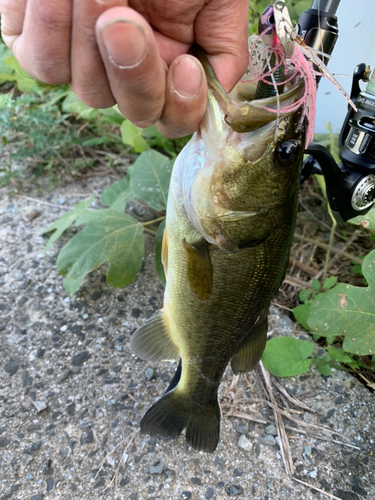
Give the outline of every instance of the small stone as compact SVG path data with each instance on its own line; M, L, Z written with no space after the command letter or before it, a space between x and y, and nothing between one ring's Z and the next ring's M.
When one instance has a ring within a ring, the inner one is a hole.
M100 297L101 299L102 293L102 292L98 290L97 290L94 292L93 293L90 298L91 298L91 300L95 301L99 299Z
M4 448L5 447L9 444L10 444L10 440L4 436L0 436L0 448Z
M200 478L196 477L191 477L190 479L193 484L198 485L202 485L202 482Z
M327 413L326 416L321 418L320 421L322 423L326 423L333 415L335 411L335 408L332 408L334 409L330 409Z
M191 498L191 492L189 491L183 491L181 495L181 496L183 500L187 500Z
M160 376L161 380L164 382L169 382L170 380L170 376L166 373L162 373Z
M24 450L24 454L25 453L29 455L31 455L33 454L40 449L42 444L41 440L37 440L39 441L34 442L30 447Z
M62 414L62 412L60 411L54 411L51 416L51 421L55 422L55 421L59 420Z
M59 203L60 205L64 205L66 203L67 199L66 197L60 197L59 199Z
M22 281L24 279L24 275L20 273L21 274L17 274L16 276L16 280L18 281Z
M281 318L281 324L282 328L285 328L294 327L294 322L286 315L282 315Z
M137 500L137 496L138 496L136 492L133 493L132 493L128 496L127 500Z
M91 356L89 352L88 351L84 351L72 357L71 364L75 366L80 366L88 360Z
M231 485L231 486L227 488L227 492L228 496L234 496L239 495L243 492L243 488L241 486L237 485Z
M11 359L5 364L4 369L7 373L11 376L15 375L18 370L19 366L17 362Z
M331 486L330 485L326 479L323 479L319 481L321 488L322 488L326 491L329 492L331 490Z
M253 447L253 444L248 440L244 434L242 434L239 439L238 442L239 447L243 449L248 452L251 452Z
M60 329L61 332L65 332L68 328L68 326L67 325L63 325Z
M41 400L39 401L31 401L31 402L37 411L38 413L44 411L48 406L45 401Z
M242 425L239 425L235 427L236 431L240 433L241 434L246 434L248 431L248 426L244 424L240 424Z
M277 436L277 430L275 425L272 424L268 426L265 429L266 434L269 435L273 436Z
M121 485L119 486L123 486L122 487L129 483L130 481L129 477L124 477L126 478L122 478L119 484Z
M266 435L263 439L262 437L262 443L269 446L275 446L277 444L276 441L275 437L270 435Z
M39 359L43 357L45 353L45 349L41 348L38 348L36 355L37 358Z
M74 416L75 414L76 409L76 405L73 401L72 403L68 404L66 408L66 413L70 416Z
M54 483L53 477L48 477L46 480L46 491L48 492L52 491L53 487L53 483Z
M154 370L151 368L147 368L145 371L145 376L148 381L150 381L154 376Z
M37 495L33 495L30 499L31 500L43 500L44 496L44 494L35 494Z
M21 376L22 384L24 389L28 387L33 383L33 378L26 369L22 374Z
M142 313L143 312L139 309L135 307L133 307L131 311L131 316L135 318L138 318Z
M225 460L221 459L218 457L216 457L213 463L216 469L220 470L224 469L224 468L226 464Z
M149 471L151 475L157 474L161 474L164 468L164 462L159 460L159 461L154 462L154 464L149 466Z
M311 446L307 445L309 446L304 447L304 452L303 450L304 455L309 456L310 456L312 451Z
M207 500L211 500L213 498L214 492L213 488L212 487L208 487L205 493L205 499Z
M107 385L111 385L116 384L120 382L120 378L118 377L103 377L103 383Z
M81 442L86 444L90 444L93 443L94 439L94 435L92 430L91 429L87 432L86 436L81 439Z
M57 381L58 384L60 384L62 383L70 377L73 373L70 369L69 369L65 371Z
M244 469L241 467L237 467L239 468L234 469L234 475L238 477L242 476L244 473Z

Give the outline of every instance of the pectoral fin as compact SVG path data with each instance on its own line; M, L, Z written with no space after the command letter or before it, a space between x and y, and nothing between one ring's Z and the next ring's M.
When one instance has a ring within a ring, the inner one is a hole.
M168 261L168 242L167 231L165 227L163 234L162 244L161 255L161 259L164 269L165 278L167 279Z
M133 353L143 359L155 362L175 360L180 352L173 342L166 323L163 311L162 310L152 317L143 325L136 330L131 339L130 346Z
M232 369L235 374L244 373L251 371L261 358L266 342L267 338L268 320L267 322L267 315L264 320L260 323L259 327L249 333L240 345L236 353L231 360L231 365Z
M199 244L192 245L183 240L183 244L186 252L187 262L188 284L189 282L190 287L200 300L206 300L210 295L212 288L212 266L209 251L208 243L205 241Z

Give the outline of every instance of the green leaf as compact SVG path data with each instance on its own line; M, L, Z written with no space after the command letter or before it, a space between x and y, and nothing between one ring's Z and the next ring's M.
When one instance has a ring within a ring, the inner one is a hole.
M108 206L115 210L122 212L124 212L125 208L127 202L135 198L135 197L130 188L130 177L129 172L123 179L119 181L115 181L112 185L103 192L101 196L100 201L103 205Z
M62 110L67 113L71 113L76 114L78 118L91 119L96 119L99 115L99 111L86 105L71 91L70 91L64 100L62 106Z
M169 187L170 178L174 160L170 160L165 156L154 150L149 150L139 156L133 167L130 182L130 186L132 191L136 197L142 199L151 207L157 210L165 210L167 203L167 195Z
M311 291L307 289L304 289L300 291L298 296L300 301L303 303L304 303L309 299L311 295Z
M371 230L375 230L375 206L374 206L364 215L358 216L347 221L350 223L356 225L361 225L366 228Z
M4 81L15 81L19 90L26 93L35 91L38 87L39 83L24 71L19 64L15 57L11 56L12 57L4 57L3 61L6 65L9 68L6 72L2 72L0 75L0 79ZM12 71L9 74L9 69Z
M142 129L137 127L127 120L122 122L120 127L120 131L122 139L125 144L129 145L133 148L136 153L142 153L149 149L148 143L145 140L142 135Z
M100 109L99 111L102 116L101 118L103 122L109 123L120 126L125 120L124 116L121 114L117 106L117 105L113 106L113 107L105 109Z
M316 365L318 370L322 375L326 376L330 376L331 374L331 368L329 364L330 362L330 357L327 353L321 357L316 358L314 361Z
M4 79L2 80L0 75L0 83L4 82L2 81L7 81L7 74L8 76L13 73L13 69L5 63L5 58L8 58L12 56L12 51L3 44L0 44L0 73L4 74Z
M312 281L312 288L314 291L318 291L319 290L321 285L320 284L319 280L318 279L314 277Z
M325 293L318 294L313 302L307 319L307 323L311 331L327 337L340 335L344 336L343 348L346 352L363 355L375 354L375 249L363 259L362 271L368 283L368 287L357 287L342 283Z
M307 358L313 353L313 344L310 342L289 337L276 337L268 341L264 352L262 358L265 367L272 373L280 377L285 377L298 375L304 373L308 370L312 360Z
M160 279L164 286L164 288L166 284L166 280L164 271L164 267L162 263L161 258L162 243L165 226L165 221L166 220L162 221L158 227L157 233L155 239L155 263L156 271Z
M58 219L51 225L43 230L40 234L44 234L49 232L54 231L47 242L46 246L46 250L62 235L64 231L74 223L83 213L87 211L92 202L94 198L94 194L91 197L85 200L78 203L73 210L68 212L63 215Z
M309 327L307 323L307 319L309 315L310 309L312 302L310 301L311 302L307 302L304 304L293 308L293 313L296 319L302 326L305 330L309 330Z
M93 212L87 212L80 217L76 224L88 223L86 227L77 234L64 246L59 255L57 262L58 271L65 276L64 287L70 295L78 289L86 275L108 261L110 265L107 274L107 283L115 287L122 287L132 282L141 268L144 249L144 243L143 226L130 216L112 209L103 209Z
M327 351L330 357L335 361L341 363L352 363L350 362L354 360L341 348L329 347L327 347Z
M324 283L323 284L323 288L328 289L332 288L337 282L337 277L332 276L330 277L325 279Z

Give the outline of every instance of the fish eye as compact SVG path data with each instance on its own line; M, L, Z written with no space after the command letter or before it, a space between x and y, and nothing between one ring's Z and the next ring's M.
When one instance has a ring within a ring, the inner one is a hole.
M300 153L300 143L296 140L288 140L279 145L276 151L276 158L280 166L287 167L294 163L298 157Z

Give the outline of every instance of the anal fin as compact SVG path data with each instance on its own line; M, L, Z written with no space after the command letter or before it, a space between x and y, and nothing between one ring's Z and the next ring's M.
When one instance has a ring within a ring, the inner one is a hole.
M163 310L161 310L152 317L143 325L136 330L131 339L130 346L133 353L143 359L155 362L175 360L180 352L173 342L164 318Z
M231 360L231 365L232 369L235 374L250 372L260 360L266 344L267 337L268 321L267 322L267 315L257 328L250 332L241 343L236 353Z

